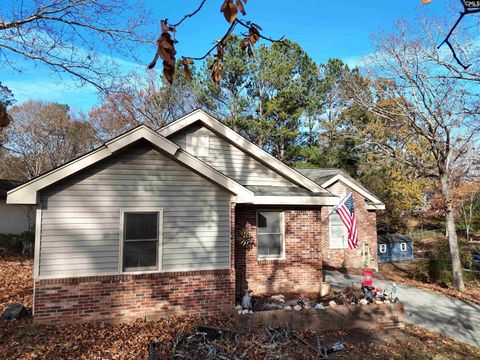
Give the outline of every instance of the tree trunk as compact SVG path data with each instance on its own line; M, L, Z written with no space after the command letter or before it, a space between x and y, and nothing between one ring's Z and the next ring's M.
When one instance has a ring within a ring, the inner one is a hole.
M461 263L460 258L457 235L455 226L454 217L450 192L450 187L449 180L447 174L440 174L441 189L446 203L446 212L445 216L446 220L446 228L450 249L452 264L453 280L454 289L460 292L465 290L463 278L462 267Z

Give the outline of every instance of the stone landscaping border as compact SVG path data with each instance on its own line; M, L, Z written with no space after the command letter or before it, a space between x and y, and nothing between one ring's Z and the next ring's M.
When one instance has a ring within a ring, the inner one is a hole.
M401 302L394 304L349 305L340 305L329 307L323 310L312 309L296 311L275 310L261 311L242 315L238 315L238 322L241 329L248 330L264 326L279 327L288 326L294 330L301 331L309 329L315 331L327 331L344 330L360 328L367 329L404 328L404 323L405 317L404 306Z

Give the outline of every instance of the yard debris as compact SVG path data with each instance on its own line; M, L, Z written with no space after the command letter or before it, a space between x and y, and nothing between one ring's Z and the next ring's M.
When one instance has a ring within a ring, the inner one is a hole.
M337 351L344 349L344 345L338 342L330 347L323 347L320 343L320 338L318 334L312 333L317 345L312 345L310 341L304 338L305 333L297 333L288 326L274 328L270 326L258 329L253 333L246 334L233 331L229 329L223 329L207 326L200 326L192 333L178 332L170 342L162 341L149 343L147 347L148 353L148 360L158 360L170 357L172 359L189 359L193 358L206 359L260 358L275 358L296 357L300 354L305 358L314 358L327 359L329 355Z
M285 296L281 294L276 294L278 295L273 295L269 298L273 301L280 302L280 303L284 303L285 301Z
M324 310L325 308L325 306L321 303L317 303L314 308L317 310Z
M0 320L10 320L14 319L17 320L22 318L28 316L28 312L26 308L21 304L10 304L8 306L0 317Z
M252 309L253 305L252 304L252 300L249 293L251 292L248 289L247 291L246 289L245 294L242 299L242 305L243 309L248 309L248 310Z
M330 301L329 301L328 305L332 307L337 305L338 304L334 301L332 300Z
M296 305L292 308L296 311L298 311L302 310L302 306L298 305Z

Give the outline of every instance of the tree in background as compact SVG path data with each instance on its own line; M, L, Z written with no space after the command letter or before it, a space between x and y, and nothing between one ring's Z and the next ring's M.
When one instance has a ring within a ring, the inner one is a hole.
M470 234L475 218L479 216L480 212L480 183L479 179L473 179L473 180L460 183L453 189L454 197L454 206L457 212L457 216L462 225L465 230L466 240L471 241Z
M416 32L412 33L406 23L400 23L396 35L379 35L375 41L375 54L367 61L365 74L369 81L369 91L364 91L364 81L359 81L359 77L350 77L347 83L347 92L355 104L366 109L375 116L376 127L359 127L355 129L358 135L377 152L390 157L424 177L430 177L439 181L445 202L445 217L452 261L452 268L455 290L463 291L464 287L454 215L452 190L458 165L466 161L465 154L471 146L477 142L480 129L478 106L480 94L466 81L453 77L448 66L443 65L450 60L435 47L436 27L424 23L423 36ZM393 129L387 139L383 139L382 129ZM466 53L479 50L473 47L461 49ZM480 63L473 63L471 69L477 69Z
M0 82L0 129L7 126L10 122L10 117L8 113L7 112L7 107L13 104L15 100L13 94L9 88L5 86Z
M132 74L115 92L105 95L103 103L98 107L92 108L89 114L90 121L95 130L98 137L104 142L140 124L145 124L156 129L198 108L197 91L197 83L188 81L183 72L177 71L172 84L164 84L159 75L154 73L145 80L140 74ZM177 66L181 66L180 62Z
M6 138L5 150L0 159L0 177L15 180L28 180L56 167L92 149L96 139L93 129L89 123L72 117L69 111L68 106L54 103L48 103L36 101L28 101L11 109L12 123L4 130Z
M135 58L139 46L153 40L142 31L147 18L140 3L136 1L108 0L81 1L75 0L35 0L29 1L3 0L0 21L0 66L16 71L22 70L16 59L23 58L35 64L43 64L47 66L61 78L65 75L72 76L82 84L89 84L102 91L107 90L115 80L119 80L118 62L111 57L117 55ZM130 18L125 14L134 14Z
M237 43L242 40L232 37L227 44L224 55L222 82L218 86L202 72L200 82L204 88L200 100L205 107L220 117L225 119L226 124L238 131L248 139L286 163L292 163L297 155L302 118L306 113L312 99L312 93L318 85L318 69L313 61L298 44L288 40L284 40L280 43L274 43L270 46L261 45L255 51L255 56L249 57L238 48ZM207 63L207 68L214 61L213 57Z

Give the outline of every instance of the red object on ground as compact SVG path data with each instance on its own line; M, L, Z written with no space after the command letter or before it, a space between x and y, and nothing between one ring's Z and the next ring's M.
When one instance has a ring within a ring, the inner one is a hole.
M373 286L373 278L374 274L373 269L364 269L363 272L363 280L362 284L365 286Z

